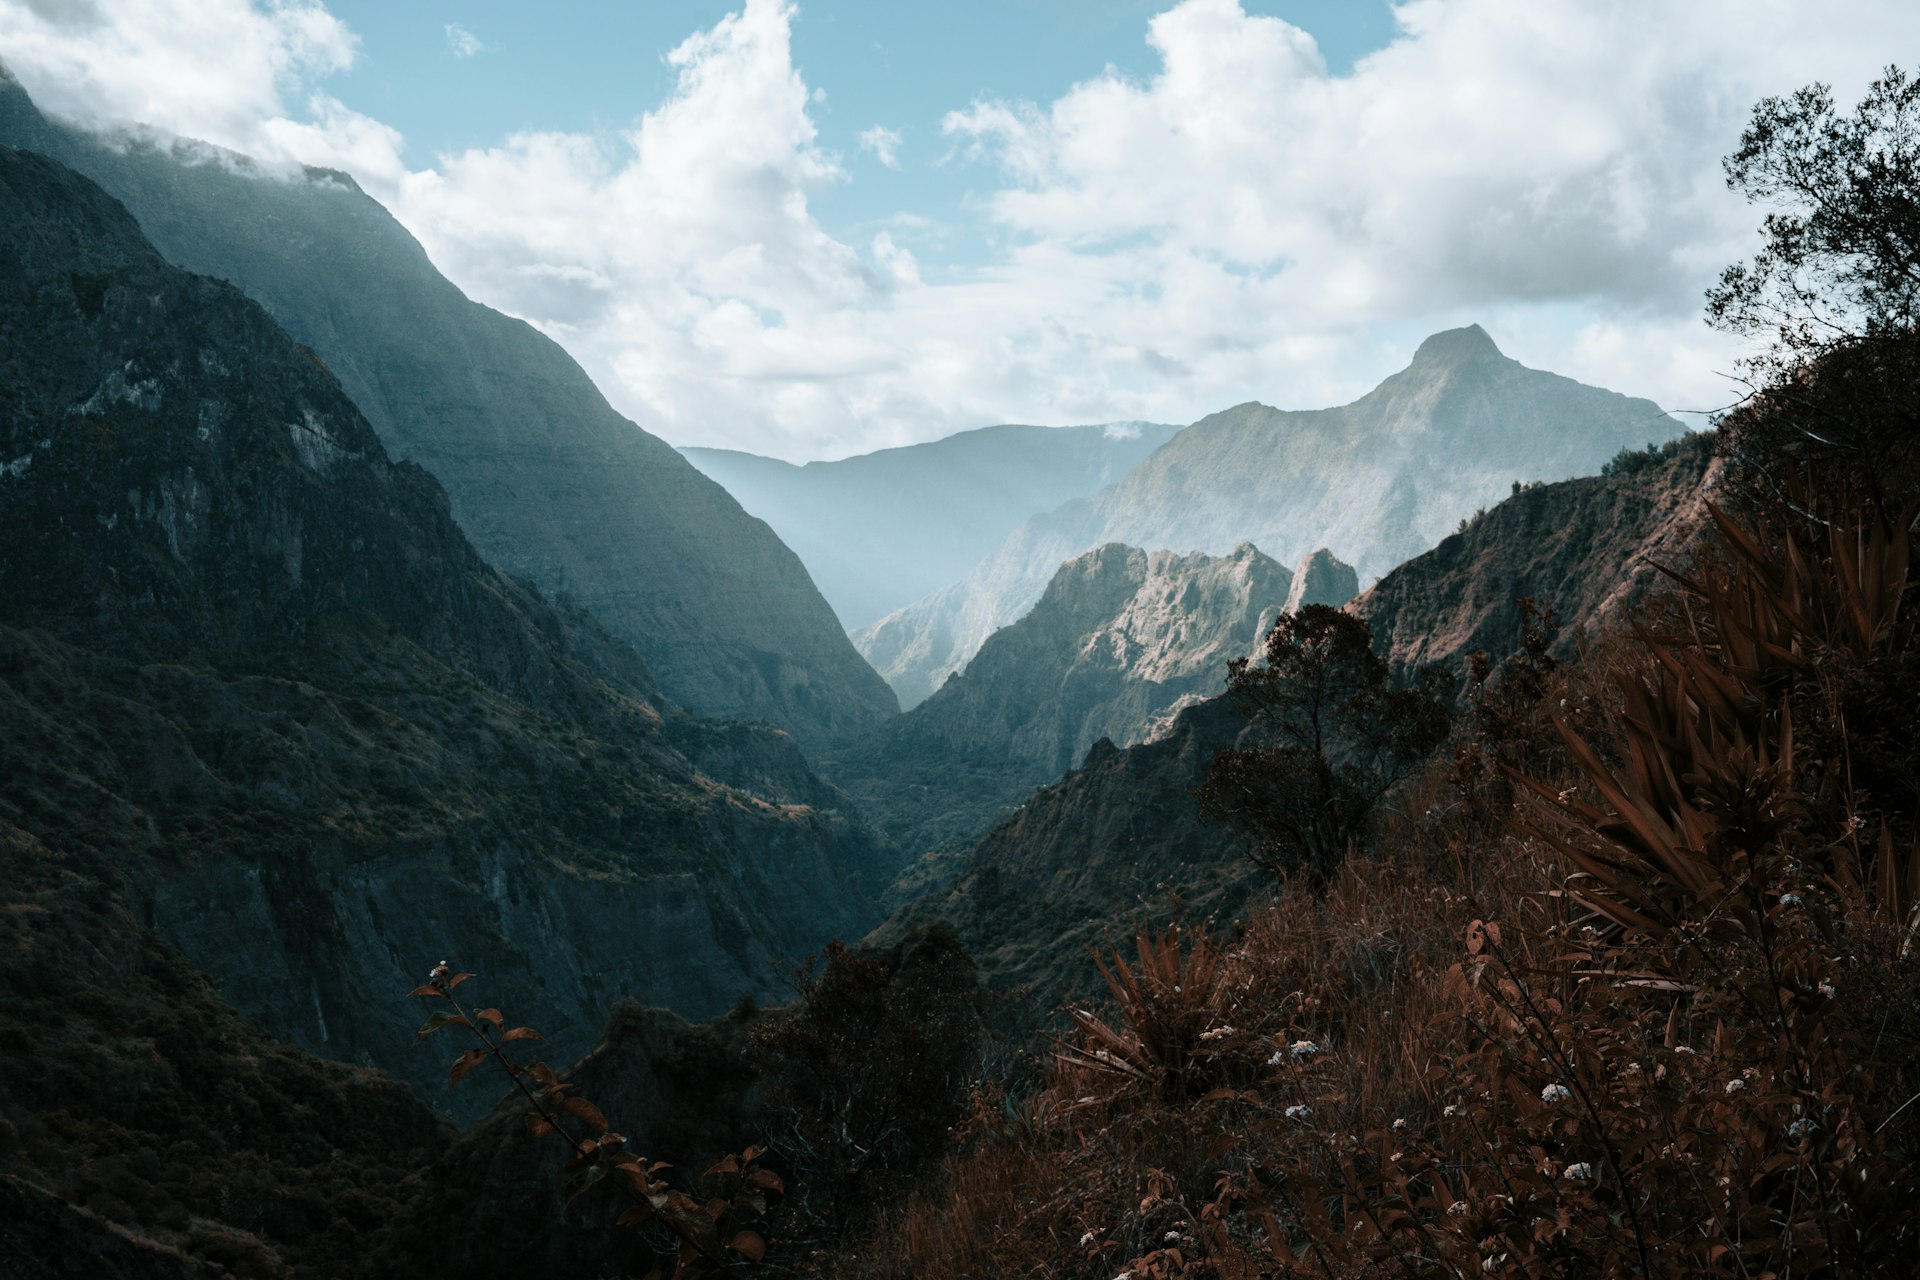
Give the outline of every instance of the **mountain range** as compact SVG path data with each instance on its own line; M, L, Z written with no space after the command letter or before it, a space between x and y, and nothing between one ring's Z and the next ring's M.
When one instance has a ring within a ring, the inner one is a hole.
M1153 740L1124 747L1102 740L1061 780L1036 791L968 850L923 860L914 885L919 891L870 936L875 943L895 942L916 925L936 920L950 924L995 983L1034 994L1042 1002L1089 999L1100 987L1088 957L1132 916L1164 917L1173 898L1192 919L1216 912L1227 915L1271 881L1243 856L1243 843L1228 828L1200 823L1193 794L1218 750L1235 744L1246 727L1245 714L1222 695L1189 705ZM1606 474L1526 488L1466 522L1465 527L1396 569L1346 607L1373 628L1376 649L1403 671L1430 662L1464 674L1470 654L1481 650L1496 664L1520 648L1522 595L1554 609L1561 622L1557 652L1569 656L1583 639L1621 622L1659 579L1655 564L1685 569L1704 527L1705 507L1723 470L1706 437L1692 435L1618 459Z
M955 434L936 441L799 465L732 450L686 447L680 451L707 475L722 484L748 512L765 520L803 562L845 626L861 627L964 576L1023 520L1113 483L1179 430L1163 424L1130 422L1081 427L995 426Z
M103 137L44 118L15 80L0 70L0 142L53 156L122 200L167 261L237 285L323 360L395 458L419 462L445 487L455 518L488 561L554 595L564 592L644 656L669 700L709 716L768 720L812 742L878 723L897 709L893 696L855 651L799 560L771 531L671 448L613 410L579 366L554 342L525 323L472 302L441 275L407 231L342 172L268 170L240 156L150 132Z
M963 668L993 631L1018 618L1037 601L1060 563L1105 543L1219 555L1246 541L1285 564L1323 546L1355 567L1363 585L1437 543L1461 520L1502 497L1521 481L1555 480L1596 471L1620 450L1671 438L1683 429L1654 404L1525 367L1504 355L1478 325L1435 334L1420 345L1409 366L1352 404L1323 410L1286 412L1250 402L1189 425L1117 483L1026 521L963 579L854 633L856 644L909 708L932 694L949 673Z

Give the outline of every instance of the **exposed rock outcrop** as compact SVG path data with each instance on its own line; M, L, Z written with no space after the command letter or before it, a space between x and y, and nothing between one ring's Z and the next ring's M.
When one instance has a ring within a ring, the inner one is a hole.
M1305 605L1316 604L1339 608L1359 594L1358 576L1354 568L1337 559L1330 551L1323 548L1303 558L1294 568L1289 593L1284 603L1284 612L1296 613Z
M1247 540L1285 562L1326 546L1354 565L1363 584L1434 545L1463 518L1507 495L1515 481L1552 480L1597 471L1616 451L1679 435L1682 427L1652 404L1522 366L1502 354L1482 329L1473 326L1436 335L1422 344L1409 366L1349 406L1289 413L1250 402L1190 425L1116 484L1025 523L962 580L855 633L856 643L909 707L933 693L949 672L963 668L990 634L1031 608L1060 562L1106 542L1220 554Z
M646 658L668 699L706 715L766 719L812 742L877 723L898 709L891 693L857 654L799 561L769 530L671 448L617 414L561 347L526 324L472 302L436 271L417 242L347 176L329 171L273 172L205 146L145 133L107 140L43 119L17 83L0 71L0 141L47 154L82 172L125 203L162 254L179 266L232 282L262 304L293 336L318 352L393 457L421 464L444 485L455 518L488 561L553 593L565 592Z

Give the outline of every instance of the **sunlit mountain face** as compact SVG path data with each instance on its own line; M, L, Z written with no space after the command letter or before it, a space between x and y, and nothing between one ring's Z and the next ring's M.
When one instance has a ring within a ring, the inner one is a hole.
M1189 1277L1908 1275L1920 992L1909 952L1920 896L1917 315L1920 82L1886 59L1920 40L1911 4L1598 6L1499 0L994 0L950 10L837 0L429 8L334 0L0 0L0 1276L204 1277Z

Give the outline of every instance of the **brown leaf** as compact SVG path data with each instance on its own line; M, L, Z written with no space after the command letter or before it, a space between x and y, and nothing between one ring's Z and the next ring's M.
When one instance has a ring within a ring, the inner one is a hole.
M422 1026L415 1037L417 1042L447 1025L471 1026L467 1019L457 1014L446 1012L433 1014Z
M608 1129L608 1122L596 1106L584 1098L575 1097L566 1099L560 1104L562 1110L582 1120L597 1134L605 1133Z
M473 977L473 973L460 973L452 976L446 983L448 990L455 988L465 981Z
M476 1065L488 1056L485 1049L475 1048L465 1052L455 1061L450 1071L449 1088L453 1088Z
M487 1008L479 1011L474 1017L489 1023L497 1030L504 1025L504 1017L497 1008Z
M729 1248L745 1257L750 1261L756 1263L763 1261L766 1253L766 1244L758 1234L749 1230L743 1230L736 1233L729 1243Z
M523 1040L543 1041L544 1037L530 1027L518 1027L504 1033L500 1038L501 1044Z
M759 1167L755 1167L747 1172L745 1179L746 1184L759 1190L768 1191L784 1194L784 1183L780 1176L771 1170Z
M424 985L414 989L408 994L412 997L425 997L448 998L447 993L432 985Z

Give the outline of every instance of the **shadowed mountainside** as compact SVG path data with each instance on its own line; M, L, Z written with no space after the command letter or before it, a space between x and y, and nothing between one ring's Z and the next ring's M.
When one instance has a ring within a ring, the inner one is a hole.
M1618 451L1678 435L1681 426L1653 404L1528 368L1504 356L1482 329L1472 326L1427 338L1406 368L1351 405L1293 413L1247 403L1189 426L1119 482L1024 524L964 579L855 633L855 642L910 708L933 692L949 672L963 668L991 632L1024 614L1062 561L1107 542L1220 555L1247 540L1284 563L1324 546L1355 566L1362 585L1434 545L1463 518L1508 494L1514 482L1591 474Z
M229 153L149 133L105 139L44 119L17 83L0 70L0 142L48 154L89 177L125 203L169 262L236 284L322 358L395 458L418 462L444 485L457 521L487 560L554 593L565 591L647 659L668 698L705 715L767 719L811 742L876 723L897 710L893 696L854 650L797 557L766 527L671 448L617 414L563 349L528 325L472 302L435 269L417 242L347 176L329 171L270 172Z
M964 432L936 441L800 466L739 451L693 447L680 450L694 465L726 488L748 512L765 520L798 555L846 627L861 627L960 578L1022 521L1115 481L1176 433L1179 428L1147 422L1055 428L1009 424Z
M695 722L660 699L643 661L591 619L486 566L449 516L445 494L420 466L394 462L321 361L230 285L173 269L152 250L125 209L80 176L30 152L0 152L0 747L0 832L13 832L3 888L23 963L42 964L64 935L31 926L32 901L91 894L123 926L175 948L232 1005L298 1046L433 1083L439 1061L407 1051L415 1013L394 996L445 956L489 973L501 1000L547 1032L563 1059L588 1047L615 998L631 996L707 1017L744 992L780 996L792 963L831 936L861 929L892 860L776 730Z

